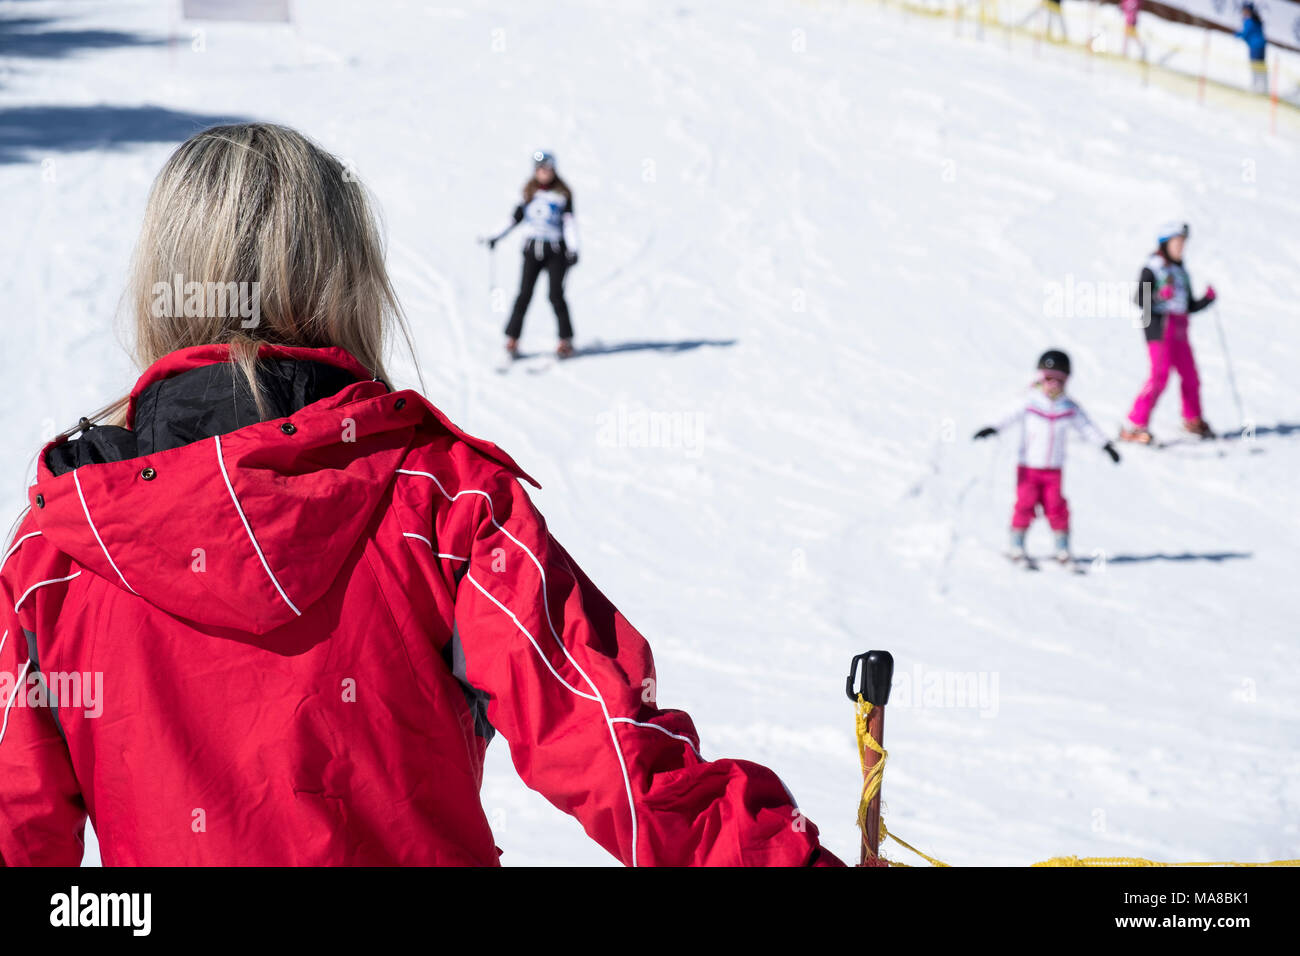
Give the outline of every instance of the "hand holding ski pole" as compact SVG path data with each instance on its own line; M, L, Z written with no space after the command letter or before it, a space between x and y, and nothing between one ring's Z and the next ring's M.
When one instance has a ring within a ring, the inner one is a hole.
M496 291L495 274L495 246L501 237L499 234L495 236L481 236L477 238L477 242L487 247L489 254L488 260L489 266L489 292L490 296Z

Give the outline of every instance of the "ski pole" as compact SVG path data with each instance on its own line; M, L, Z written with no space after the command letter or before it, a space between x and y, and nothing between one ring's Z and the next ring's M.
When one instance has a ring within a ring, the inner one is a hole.
M894 661L889 651L873 650L854 656L846 683L846 695L857 705L859 748L864 778L863 800L866 806L860 806L859 821L863 831L861 865L880 865L878 854L880 834L880 795L885 753L883 749L883 730L884 708L888 701L892 681Z
M1230 386L1237 409L1240 425L1244 428L1246 423L1243 408L1238 390L1235 381L1235 377L1223 329L1217 310L1215 310L1215 323L1223 352Z

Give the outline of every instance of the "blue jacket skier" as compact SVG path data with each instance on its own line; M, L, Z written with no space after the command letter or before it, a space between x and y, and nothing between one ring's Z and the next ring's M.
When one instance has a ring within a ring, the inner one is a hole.
M1258 92L1266 92L1268 87L1266 56L1267 40L1263 24L1256 7L1248 0L1242 6L1242 29L1233 34L1245 42L1248 48L1252 72L1252 88Z

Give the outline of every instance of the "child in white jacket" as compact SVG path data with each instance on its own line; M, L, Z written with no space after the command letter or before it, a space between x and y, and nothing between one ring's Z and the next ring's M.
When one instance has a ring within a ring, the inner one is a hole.
M1056 558L1062 564L1070 564L1068 501L1062 496L1061 485L1068 435L1071 430L1101 447L1117 464L1121 458L1110 442L1075 401L1064 393L1071 365L1068 356L1059 350L1049 350L1040 357L1038 364L1039 376L1021 403L1001 420L978 431L973 438L982 439L1014 425L1019 425L1019 452L1017 476L1017 497L1011 520L1011 559L1026 563L1025 534L1040 504L1054 533Z

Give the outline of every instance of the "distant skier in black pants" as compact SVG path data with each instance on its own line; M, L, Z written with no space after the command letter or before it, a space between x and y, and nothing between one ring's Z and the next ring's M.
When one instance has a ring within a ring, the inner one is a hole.
M522 222L524 227L523 262L520 289L505 331L507 352L514 357L518 352L518 342L537 279L544 269L548 276L550 301L556 313L559 339L557 353L562 359L573 355L571 320L563 289L566 270L578 262L578 233L571 190L556 172L554 154L540 150L533 153L534 175L524 186L522 202L514 209L511 223L500 233L482 240L491 248Z

